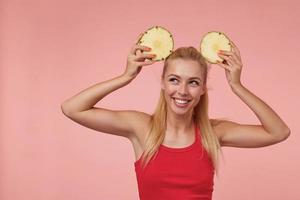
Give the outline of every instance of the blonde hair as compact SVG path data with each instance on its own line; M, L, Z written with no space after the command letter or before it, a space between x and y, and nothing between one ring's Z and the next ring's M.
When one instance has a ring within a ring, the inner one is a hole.
M142 155L142 166L143 168L147 165L149 161L157 155L158 149L164 140L166 128L167 108L166 101L164 97L164 92L162 89L160 92L160 97L158 103L154 112L151 116L150 124L150 130L147 136L145 143L145 149ZM193 111L193 119L196 124L201 130L201 140L204 147L208 153L211 158L213 165L217 175L218 175L218 169L219 151L221 151L220 144L216 135L213 130L211 122L208 116L208 95L206 89L205 92L201 97L199 103L195 107ZM202 70L203 80L203 87L206 87L208 68L208 66L206 62L199 51L193 47L182 47L178 48L169 55L164 62L164 66L161 79L163 79L168 65L169 60L178 58L197 61ZM219 122L216 118L213 122Z

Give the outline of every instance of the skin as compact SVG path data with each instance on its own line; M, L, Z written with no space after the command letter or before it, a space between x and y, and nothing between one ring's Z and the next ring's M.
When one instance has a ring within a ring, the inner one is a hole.
M137 40L128 54L126 68L122 74L109 80L97 83L89 87L61 103L61 109L65 116L78 123L91 129L104 133L126 137L131 141L135 152L136 159L140 158L144 148L144 143L146 136L150 115L146 113L134 110L111 110L94 106L103 98L114 91L130 83L140 72L143 67L155 63L155 61L147 60L156 56L144 53L151 50L148 47L137 45ZM217 66L220 66L225 72L226 78L231 89L234 95L236 95L252 110L259 120L261 124L240 124L236 122L228 121L224 120L219 123L215 123L211 120L213 128L222 146L250 148L266 146L281 142L290 136L290 129L274 110L245 87L241 82L241 74L243 66L238 48L232 43L232 51L228 51L220 52L219 56L226 60L227 64L218 63ZM201 78L200 68L194 62L185 60L173 60L166 73L166 75L162 80L162 88L165 92L165 96L168 104L168 113L167 130L164 144L176 147L186 146L192 142L193 131L191 121L191 112L205 90L205 87L199 86L193 86L189 79L196 76ZM177 108L172 102L172 97L189 98L192 100L190 104L187 108ZM169 74L175 74L178 76L176 81L167 79Z
M222 146L226 146L250 148L266 146L281 142L289 137L290 133L290 129L274 110L262 100L246 88L241 82L241 74L243 66L240 52L237 46L231 41L232 51L220 51L218 55L225 60L227 64L219 62L216 64L225 70L226 79L234 94L238 96L255 114L261 123L260 125L248 124L241 124L229 121L224 121L217 126L215 128Z
M162 79L161 84L167 104L167 136L169 132L174 136L170 136L174 138L179 138L180 135L186 135L187 133L193 136L193 130L192 115L194 107L198 104L202 94L207 90L203 84L203 79L200 66L197 62L192 60L175 59L173 60L168 60L169 64L167 68L164 76ZM182 99L186 99L191 100L186 107L178 107L175 103L174 98Z

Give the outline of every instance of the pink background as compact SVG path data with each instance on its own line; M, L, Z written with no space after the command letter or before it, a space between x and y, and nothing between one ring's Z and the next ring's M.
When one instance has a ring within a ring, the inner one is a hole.
M276 145L256 149L224 148L225 158L221 165L220 179L215 179L214 200L294 200L300 197L299 183L300 176L299 145L299 101L300 47L299 43L300 25L300 2L295 0L267 1L242 1L238 0L218 1L175 1L141 1L45 0L1 0L0 5L0 45L0 102L1 117L0 160L0 200L34 200L139 199L133 162L136 160L129 139L100 133L77 124L65 117L61 111L60 105L66 99L94 84L120 75L125 68L127 55L137 36L146 29L154 25L164 26L172 32L175 40L175 48L191 45L197 48L202 36L210 30L219 30L225 32L234 41L241 51L243 63L242 81L247 88L266 102L282 117L293 131L289 139ZM109 95L96 105L112 109L134 109L151 113L156 105L159 93L159 77L162 66L161 62L144 68L140 75L130 84ZM241 123L259 124L255 114L229 89L223 69L213 64L208 78L211 117L225 117Z

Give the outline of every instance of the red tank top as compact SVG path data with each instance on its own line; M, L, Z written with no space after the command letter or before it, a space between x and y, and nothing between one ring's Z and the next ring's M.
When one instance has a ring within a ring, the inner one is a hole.
M161 143L156 157L152 158L144 170L142 168L141 158L134 162L140 200L211 200L212 196L214 181L214 170L212 162L207 152L201 143L201 135L200 130L195 124L195 136L194 143L189 146L182 148L173 148L165 146Z

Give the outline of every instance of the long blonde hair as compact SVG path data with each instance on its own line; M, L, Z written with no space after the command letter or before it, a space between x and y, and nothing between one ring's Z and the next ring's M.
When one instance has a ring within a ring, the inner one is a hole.
M142 155L142 164L143 168L147 165L149 161L157 155L158 149L164 140L166 128L167 110L167 106L163 89L160 92L160 97L158 103L154 112L151 116L150 124L150 130L147 136L145 143L145 149ZM216 135L213 130L211 122L208 116L208 95L206 89L205 92L201 97L199 103L195 107L193 111L193 119L197 126L201 128L201 133L202 143L211 158L214 168L218 176L218 169L219 151L221 151L220 144ZM206 87L208 68L207 64L199 51L193 47L182 47L178 48L169 55L164 62L164 66L161 79L163 79L168 65L169 60L178 58L185 59L193 60L198 62L202 70L203 78L204 81L203 86Z

